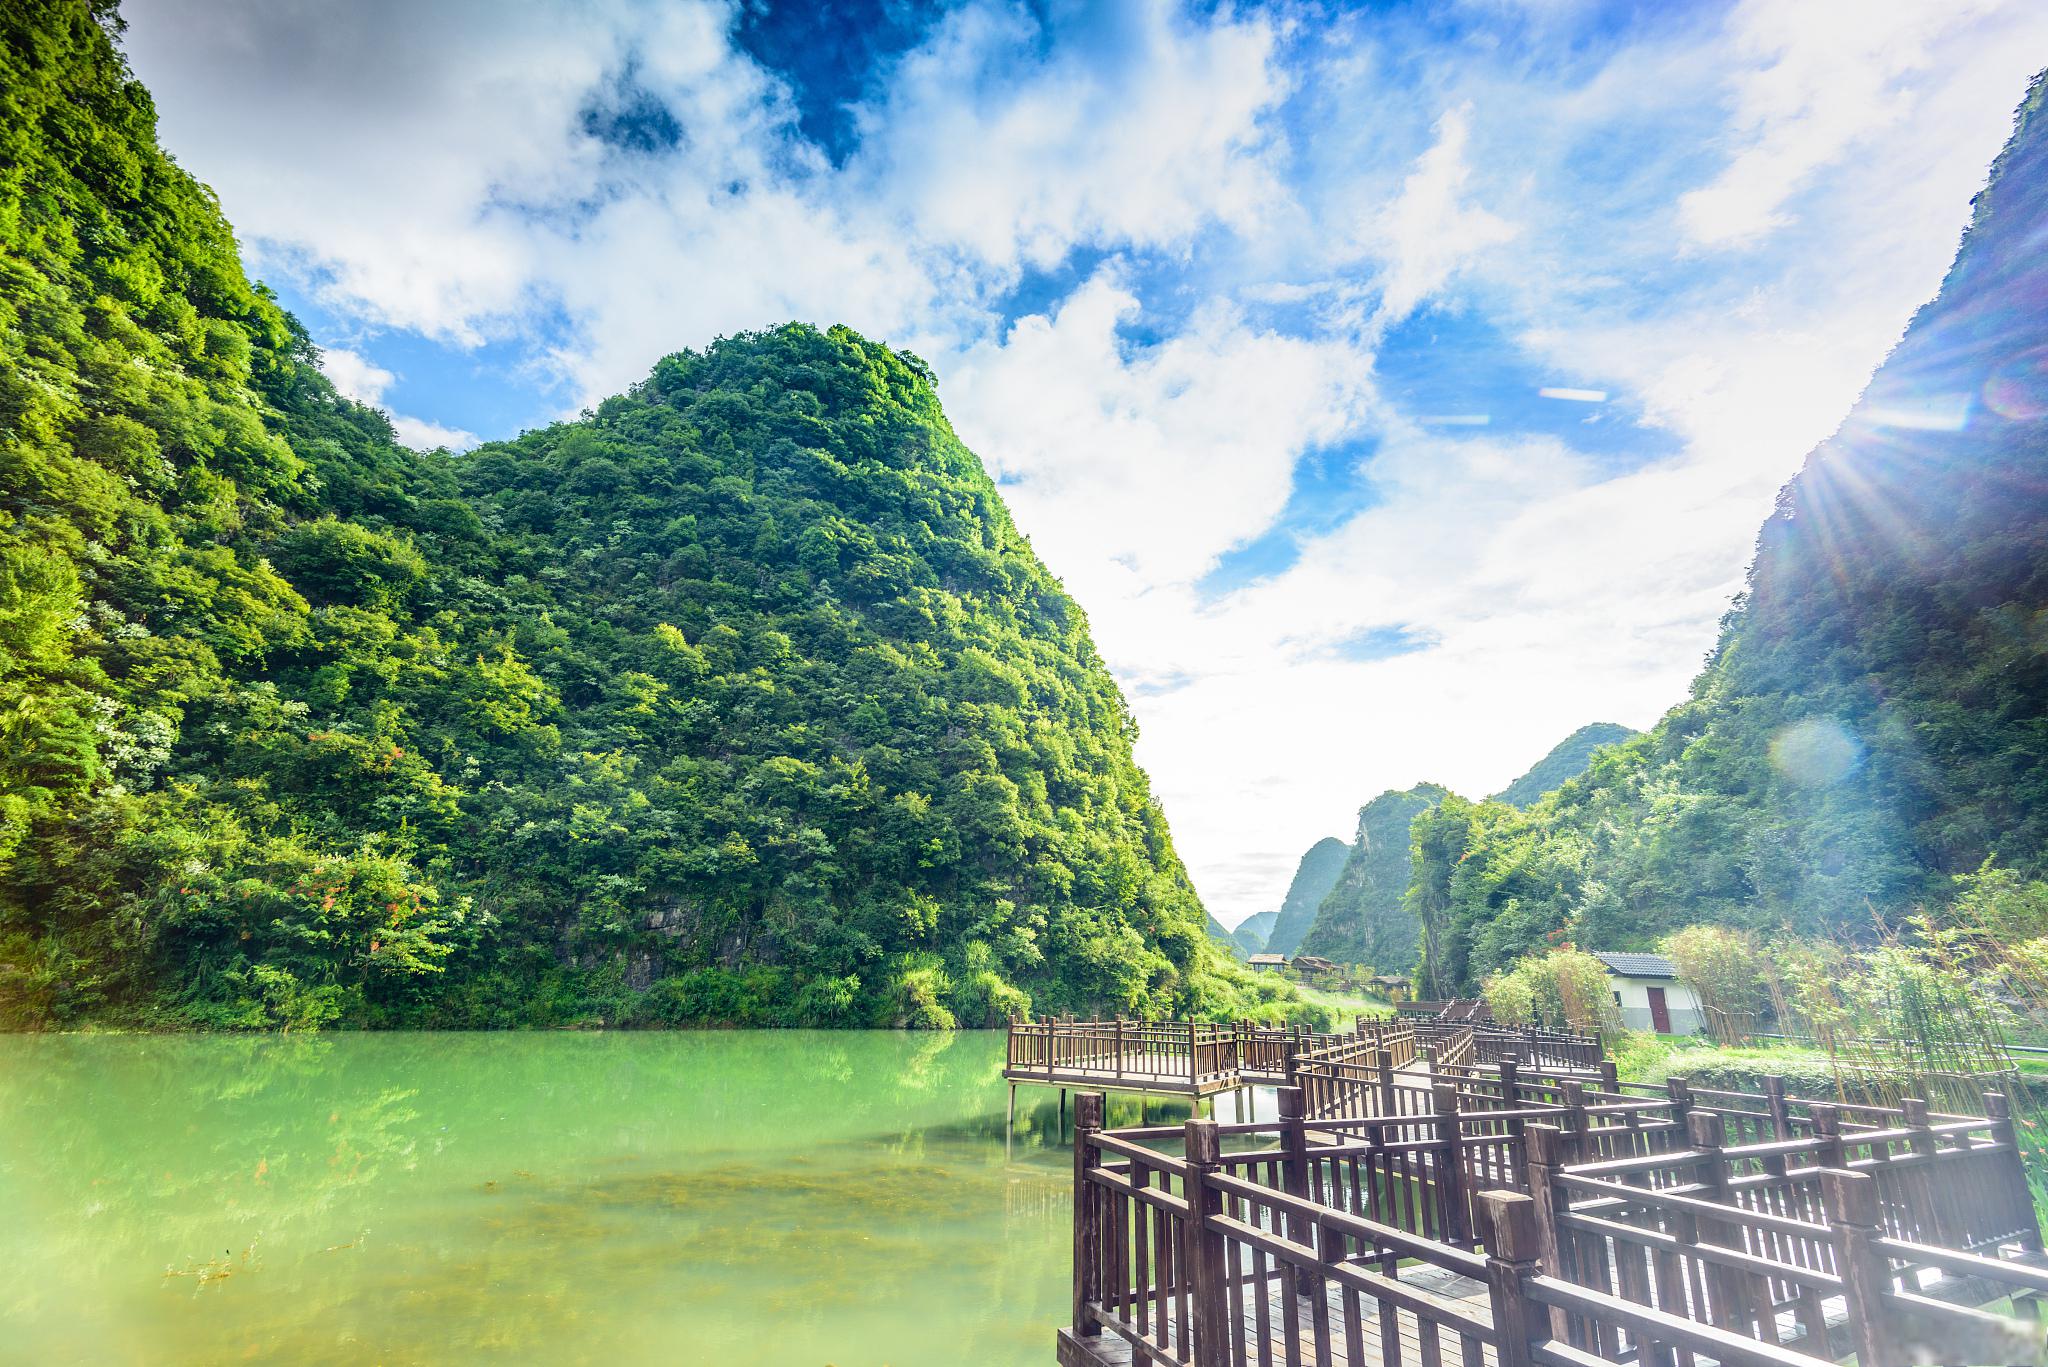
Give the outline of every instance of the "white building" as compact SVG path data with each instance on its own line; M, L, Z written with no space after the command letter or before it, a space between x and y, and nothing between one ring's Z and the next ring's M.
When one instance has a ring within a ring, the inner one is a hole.
M1678 981L1675 966L1666 956L1648 953L1594 953L1606 969L1613 998L1625 1027L1665 1034L1689 1035L1700 1031L1705 1023L1700 1001L1690 987Z

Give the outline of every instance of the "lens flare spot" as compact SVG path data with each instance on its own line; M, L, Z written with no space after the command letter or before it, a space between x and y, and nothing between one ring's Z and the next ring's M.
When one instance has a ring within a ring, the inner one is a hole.
M2016 421L2033 421L2048 417L2048 348L2038 348L2005 362L1994 370L1983 386L1984 405L2005 418Z
M1829 718L1809 718L1781 729L1770 743L1769 755L1772 765L1788 779L1803 786L1824 787L1840 782L1861 765L1864 747L1838 723Z

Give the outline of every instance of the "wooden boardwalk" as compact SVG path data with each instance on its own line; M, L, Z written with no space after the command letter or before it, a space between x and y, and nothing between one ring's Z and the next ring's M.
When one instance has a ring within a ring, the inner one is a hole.
M1007 1066L1003 1076L1014 1084L1032 1084L1073 1089L1096 1088L1110 1091L1206 1097L1268 1080L1267 1076L1248 1078L1239 1071L1194 1075L1187 1069L1184 1058L1150 1051L1130 1053L1119 1059L1108 1056L1069 1060L1050 1066Z
M1460 1064L1512 1054L1533 1065L1590 1063L1598 1048L1592 1039L1531 1030L1517 1031L1481 1026L1362 1020L1346 1033L1315 1033L1299 1027L1262 1026L1249 1023L1115 1021L1012 1021L1003 1075L1011 1084L1206 1097L1251 1086L1293 1085L1302 1066L1406 1068L1419 1057Z
M1468 1346L1440 1332L1437 1322L1396 1306L1384 1315L1371 1310L1356 1314L1357 1345L1352 1344L1342 1292L1332 1287L1325 1289L1323 1310L1329 1324L1331 1357L1338 1362L1400 1362L1432 1367L1458 1363L1466 1367L1497 1367L1497 1354L1491 1345L1475 1339ZM1273 1363L1316 1363L1318 1350L1312 1328L1317 1316L1307 1298L1292 1296L1275 1276L1267 1279L1263 1308L1247 1286L1237 1341L1260 1342L1262 1327L1271 1343L1273 1329L1294 1325L1295 1354L1287 1354L1284 1343L1273 1343ZM1154 1362L1150 1349L1138 1349L1127 1339L1109 1331L1085 1338L1062 1328L1056 1341L1059 1367L1137 1367ZM1484 1282L1444 1269L1421 1267L1403 1271L1402 1284L1490 1325L1489 1290ZM1386 1353L1383 1338L1390 1332L1399 1341L1396 1353ZM1179 1360L1188 1360L1188 1345L1179 1345Z
M1433 1035L1419 1057L1394 1065L1391 1039L1338 1038L1289 1052L1277 1119L1103 1129L1103 1096L1083 1091L1076 1104L1073 1319L1056 1344L1066 1367L1365 1367L1585 1367L1604 1360L1646 1367L1803 1367L1853 1356L1862 1367L1906 1367L1915 1362L2037 1362L2046 1352L2040 1323L2008 1315L2048 1298L2048 1269L2006 1097L1986 1091L1981 1115L1938 1113L1911 1096L1897 1106L1792 1098L1774 1077L1759 1094L1693 1088L1681 1077L1655 1088L1617 1082L1612 1066L1524 1068L1507 1032L1462 1025ZM1535 1043L1552 1059L1577 1046L1563 1038ZM1042 1038L1087 1041L1070 1023ZM1068 1050L1077 1074L1092 1066L1088 1052Z
M1326 1286L1322 1297L1330 1357L1334 1363L1412 1363L1427 1367L1498 1367L1498 1350L1480 1338L1463 1339L1441 1328L1436 1321L1390 1303L1383 1312L1369 1305L1348 1315L1343 1294L1338 1287ZM1291 1297L1277 1277L1268 1277L1263 1317L1247 1286L1237 1342L1269 1342L1275 1364L1317 1362L1316 1312L1308 1297ZM1401 1272L1402 1285L1491 1328L1490 1292L1486 1282L1444 1269L1416 1265ZM1109 1330L1087 1338L1061 1328L1056 1341L1059 1367L1138 1367L1153 1362L1149 1349L1137 1349L1129 1340ZM1809 1348L1796 1315L1788 1310L1776 1314L1779 1344L1826 1361L1840 1360L1854 1352L1846 1330L1849 1315L1846 1300L1838 1294L1821 1302L1828 1343L1820 1349ZM1955 1305L1970 1305L1981 1292L1968 1282L1924 1270L1914 1278L1913 1290L1928 1299ZM1705 1318L1700 1307L1692 1305L1689 1288L1685 1304L1658 1307L1693 1323ZM1387 1353L1383 1338L1390 1332L1398 1339L1397 1350ZM2038 1255L2021 1259L2029 1266L2048 1267ZM1357 1344L1351 1342L1351 1318L1356 1320ZM1623 1294L1626 1288L1610 1286L1612 1293Z

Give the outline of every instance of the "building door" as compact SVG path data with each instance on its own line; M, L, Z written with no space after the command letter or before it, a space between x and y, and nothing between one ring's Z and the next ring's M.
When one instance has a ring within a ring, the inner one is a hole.
M1647 993L1654 1031L1660 1034L1670 1034L1672 1029L1665 989L1658 986L1648 986Z

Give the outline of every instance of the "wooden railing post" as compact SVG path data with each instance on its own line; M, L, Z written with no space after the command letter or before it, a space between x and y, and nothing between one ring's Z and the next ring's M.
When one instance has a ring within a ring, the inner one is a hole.
M1563 1169L1564 1133L1555 1126L1538 1122L1525 1129L1526 1179L1538 1240L1537 1257L1545 1274L1571 1280L1573 1274L1567 1269L1558 1216L1568 1211L1569 1195L1558 1183ZM1569 1331L1568 1318L1561 1307L1550 1308L1551 1337L1565 1342Z
M1928 1104L1924 1098L1907 1097L1900 1100L1904 1126L1913 1131L1909 1144L1919 1162L1919 1174L1904 1189L1913 1194L1907 1201L1907 1208L1922 1225L1919 1229L1907 1232L1901 1237L1947 1247L1960 1246L1949 1228L1948 1203L1943 1197L1937 1175L1939 1144L1930 1124Z
M1078 1336L1096 1336L1101 1330L1093 1308L1104 1300L1102 1232L1102 1189L1090 1179L1090 1171L1101 1164L1100 1151L1090 1140L1104 1126L1104 1094L1083 1092L1076 1095L1074 1140L1073 1267L1072 1332Z
M1229 1354L1228 1288L1225 1237L1211 1222L1222 1215L1221 1194L1210 1181L1221 1165L1220 1136L1215 1120L1191 1118L1184 1126L1186 1170L1185 1191L1188 1213L1186 1252L1192 1301L1192 1361L1196 1367L1225 1367Z
M1809 1105L1809 1116L1813 1129L1816 1166L1823 1168L1846 1168L1846 1151L1840 1128L1840 1112L1837 1104L1816 1102Z
M1442 1221L1441 1236L1446 1242L1462 1247L1471 1246L1470 1212L1467 1203L1460 1125L1458 1089L1454 1082L1437 1082L1432 1085L1433 1110L1436 1116L1433 1158Z
M1196 1023L1190 1019L1186 1026L1188 1049L1188 1066L1191 1085L1195 1084L1200 1074L1198 1061L1197 1028Z
M1861 1367L1888 1367L1902 1360L1894 1351L1895 1343L1886 1311L1887 1264L1875 1242L1880 1238L1878 1193L1872 1176L1828 1167L1820 1172L1823 1204L1833 1239L1845 1306L1847 1337Z
M1532 1197L1518 1193L1490 1191L1480 1195L1479 1210L1482 1238L1487 1254L1486 1272L1499 1367L1532 1367L1532 1343L1540 1337L1547 1337L1539 1306L1526 1294L1525 1280L1537 1272L1540 1249Z
M2027 1177L2008 1098L2003 1092L1988 1091L1983 1094L1986 1116L1991 1120L1994 1140L2006 1149L2006 1179L2015 1208L2026 1212L2026 1222L2020 1232L2021 1245L2030 1252L2043 1251L2042 1233Z
M1519 1056L1512 1052L1505 1052L1498 1060L1498 1070L1503 1110L1514 1111L1519 1109ZM1505 1122L1511 1158L1523 1156L1525 1141L1525 1119L1513 1115Z
M1591 1119L1585 1103L1583 1083L1577 1079L1565 1079L1560 1084L1561 1101L1569 1117L1573 1162L1586 1163L1599 1161L1600 1157L1591 1129Z
M1722 1151L1726 1141L1724 1116L1712 1111L1692 1111L1686 1118L1688 1145L1699 1154L1697 1175L1701 1199L1736 1210L1727 1163ZM1714 1324L1747 1333L1755 1317L1744 1275L1736 1269L1716 1264L1709 1268ZM1743 1242L1739 1228L1703 1217L1695 1222L1696 1237L1702 1243L1743 1250ZM1769 1297L1766 1287L1763 1303L1768 1307Z
M1597 1064L1597 1070L1600 1080L1600 1091L1615 1095L1619 1090L1618 1067L1613 1059L1601 1058Z
M1119 1014L1114 1021L1114 1065L1115 1075L1118 1079L1122 1079L1125 1069L1125 1019Z
M1668 1077L1666 1083L1670 1121L1676 1128L1677 1135L1681 1137L1688 1135L1688 1117L1693 1110L1694 1100L1688 1079L1681 1077Z
M1283 1154L1282 1179L1287 1194L1304 1201L1310 1200L1310 1176L1308 1159L1304 1094L1299 1087L1284 1087L1277 1090ZM1284 1222L1288 1238L1295 1243L1313 1246L1318 1233L1315 1224L1290 1211ZM1320 1281L1314 1274L1302 1273L1297 1278L1298 1294L1320 1297L1322 1293Z
M1277 1095L1283 1152L1283 1183L1289 1194L1305 1199L1308 1194L1306 1146L1305 1099L1300 1087L1277 1088Z
M1785 1091L1785 1078L1781 1075L1766 1075L1762 1080L1763 1093L1767 1109L1770 1115L1774 1139L1786 1139L1791 1137L1791 1127Z
M1397 1113L1397 1100L1395 1094L1394 1069L1391 1059L1391 1051L1383 1046L1375 1051L1373 1059L1377 1072L1377 1085L1380 1115L1390 1117Z

